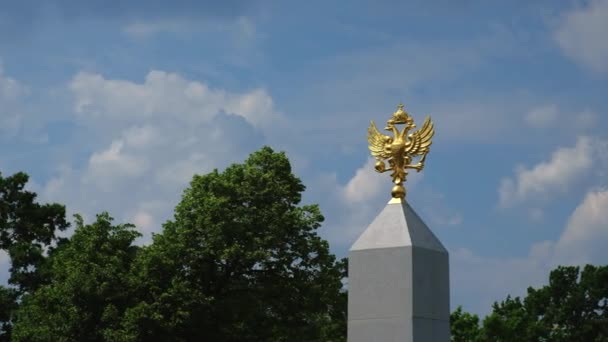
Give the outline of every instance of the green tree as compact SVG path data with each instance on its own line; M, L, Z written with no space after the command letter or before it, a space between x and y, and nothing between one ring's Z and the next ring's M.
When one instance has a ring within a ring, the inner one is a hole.
M30 294L23 296L23 301L16 313L16 318L13 330L13 341L120 341L121 337L115 334L120 325L123 313L134 301L130 280L131 266L139 248L131 244L140 234L132 229L133 225L111 225L112 217L105 213L97 216L97 221L90 225L84 225L82 219L77 216L77 228L69 241L61 245L48 257L50 281Z
M608 341L608 266L598 266L586 265L581 273L579 267L567 267L561 266L552 271L549 278L549 284L539 289L529 288L526 296L523 300L509 297L503 302L494 304L492 313L484 319L482 336L485 341L597 341Z
M544 336L538 328L538 322L534 312L530 312L524 303L518 297L514 298L508 296L505 300L499 303L494 303L492 313L485 318L483 322L483 328L481 338L483 341L512 342L520 341L524 342L543 341Z
M550 341L608 341L608 266L600 266L586 265L580 273L580 267L567 267L561 266L551 272L549 284L537 290L529 288L526 304L530 311L534 313Z
M16 290L12 288L8 288L0 285L0 342L6 342L10 341L11 334L12 328L11 320L13 315L15 311L18 307L18 301L17 303L18 294Z
M479 317L475 315L463 311L461 306L458 306L456 310L450 314L451 342L475 342L480 340L481 329Z
M316 205L299 205L305 187L293 173L287 157L266 147L252 154L243 164L232 165L222 172L214 171L204 176L196 175L176 208L174 219L165 223L162 233L154 236L153 244L143 249L135 264L137 294L141 301L126 311L120 335L138 341L345 341L346 295L342 290L342 280L345 275L345 262L337 260L329 251L328 243L316 234L324 218Z
M46 204L42 205L36 202L36 194L25 189L29 177L24 173L18 173L4 178L0 172L0 250L4 250L8 253L11 262L9 283L10 287L0 286L0 341L10 341L11 322L20 296L26 293L31 292L48 282L48 274L44 271L45 253L52 249L57 241L56 232L65 230L69 225L65 218L65 207L58 204Z

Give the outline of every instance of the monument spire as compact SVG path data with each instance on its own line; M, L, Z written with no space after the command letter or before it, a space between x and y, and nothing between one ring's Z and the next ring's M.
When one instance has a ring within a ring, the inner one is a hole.
M419 130L408 134L409 130L416 127L410 115L400 105L387 122L385 130L392 131L393 136L380 134L373 121L368 130L369 149L377 161L375 168L380 173L390 171L394 183L391 200L350 248L348 267L348 342L446 342L450 341L449 276L449 257L446 249L404 198L406 193L403 184L406 179L408 169L422 170L434 131L432 121L428 117ZM401 132L395 125L405 125ZM420 158L414 163L413 158ZM388 161L388 169L384 161Z

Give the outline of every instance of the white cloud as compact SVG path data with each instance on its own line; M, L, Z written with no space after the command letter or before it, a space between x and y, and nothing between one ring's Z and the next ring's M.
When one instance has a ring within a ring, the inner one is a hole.
M67 186L66 182L68 182L73 178L74 172L70 166L66 165L62 165L56 169L56 175L48 180L39 190L35 188L38 186L33 179L30 183L34 182L34 188L30 191L39 192L46 196L52 198L60 197L63 189Z
M163 137L160 131L156 127L149 125L145 125L143 126L135 126L128 129L123 133L124 140L126 144L135 148L144 148L153 145L157 143L162 143Z
M188 80L174 73L168 73L163 71L153 70L148 73L143 84L139 84L124 80L107 80L102 75L80 72L74 77L70 84L70 88L75 97L75 109L84 119L113 120L129 123L152 118L162 121L180 120L193 124L209 122L217 113L222 111L241 116L256 127L263 127L282 116L275 111L272 99L265 89L255 89L250 92L242 94L234 94L218 89L213 89L201 82Z
M355 204L363 202L372 198L377 198L379 194L387 191L390 187L389 178L385 175L381 175L374 170L375 161L373 158L369 158L365 165L357 170L355 174L341 190L343 201L350 204ZM407 181L406 186L410 184Z
M153 216L149 213L145 211L141 210L143 211L138 211L133 217L131 221L134 224L138 227L144 230L150 230L153 228L154 220Z
M517 167L515 178L505 178L501 181L499 189L499 206L506 207L527 200L534 196L541 197L558 192L562 192L566 190L575 182L579 180L589 171L593 164L593 160L599 141L586 137L580 137L574 147L564 148L560 148L555 151L549 161L540 163L531 168Z
M385 197L387 202L392 195L390 195L393 184L388 172L381 174L375 171L374 167L376 162L373 158L369 158L363 166L357 169L353 177L344 185L338 185L340 197L342 202L354 207L359 206L363 203L378 200ZM404 185L409 196L411 189L415 189L416 185L422 180L424 173L408 170L409 172Z
M122 217L125 221L133 223L143 235L135 241L136 243L141 245L150 243L152 240L152 233L158 233L163 220L167 219L176 203L166 199L149 200L145 199L138 203Z
M230 113L234 113L243 117L252 124L257 127L262 127L268 124L276 124L275 120L279 120L282 118L273 110L274 106L272 98L262 89L258 89L239 97L233 98L226 104L225 110Z
M178 185L183 184L187 184L195 173L201 174L209 172L213 169L213 163L215 162L203 153L194 153L186 158L162 167L156 172L156 182L163 184L174 184Z
M471 251L465 248L457 249L451 252L451 271L452 287L457 295L453 300L454 305L460 304L461 298L473 303L473 307L468 309L481 314L487 314L491 309L491 303L505 298L507 294L518 296L525 295L528 286L537 287L547 283L549 272L559 265L565 265L604 264L608 258L608 251L605 247L608 243L608 206L608 191L602 190L590 190L585 196L583 200L571 214L558 240L554 241L549 240L537 242L531 246L528 255L522 257L494 258L476 255Z
M96 213L107 211L119 221L134 221L147 235L159 230L162 222L170 217L182 191L195 173L204 174L215 168L221 168L232 162L240 162L251 152L262 145L264 137L253 125L264 126L267 121L280 116L274 109L273 101L263 89L254 89L248 92L236 93L221 89L212 89L202 82L188 80L178 75L161 71L151 71L142 84L120 79L107 79L97 74L77 73L68 86L73 95L75 116L86 133L82 137L92 151L82 165L71 161L39 188L40 200L66 203L70 213L80 213L90 220ZM77 143L68 145L66 154L83 152ZM141 241L148 241L150 236L144 236Z
M558 111L557 106L553 105L547 105L539 107L533 109L525 115L525 120L527 124L533 127L545 127L550 125L555 122L558 116Z
M565 262L570 262L579 264L583 263L598 262L608 260L608 251L605 247L608 243L608 198L608 191L597 190L588 192L583 202L579 205L570 217L566 227L555 247L558 260Z
M605 35L608 30L608 0L592 0L587 3L588 6L578 7L564 14L562 19L554 34L555 39L565 55L597 72L608 72L608 40Z
M85 183L92 182L98 185L100 189L111 190L113 182L117 182L122 177L129 177L131 178L140 176L146 171L147 163L145 157L126 154L124 151L124 142L121 140L116 140L111 143L110 147L102 151L93 153L89 160L87 172L84 176Z

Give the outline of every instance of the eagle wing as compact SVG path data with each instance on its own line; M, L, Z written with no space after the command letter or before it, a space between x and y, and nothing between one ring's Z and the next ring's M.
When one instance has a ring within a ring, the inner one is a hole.
M386 144L391 140L391 137L383 134L378 130L374 122L372 120L368 130L368 138L369 148L372 155L377 158L387 159L392 156L385 148Z
M409 148L407 148L406 153L412 155L423 155L429 152L429 148L432 143L432 138L434 134L434 127L430 117L427 117L424 122L421 128L413 133L409 134L410 142Z

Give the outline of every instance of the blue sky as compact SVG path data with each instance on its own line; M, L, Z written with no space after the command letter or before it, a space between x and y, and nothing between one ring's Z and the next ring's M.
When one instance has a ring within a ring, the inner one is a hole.
M134 222L144 233L143 244L169 216L192 175L242 161L251 152L266 144L288 153L295 170L307 186L305 202L320 204L326 220L320 234L329 239L334 253L342 256L388 200L391 185L387 176L374 173L367 148L366 131L370 120L385 122L401 100L418 122L432 114L437 133L424 171L408 180L408 200L450 251L452 304L480 314L487 313L492 302L544 283L550 269L559 264L607 263L608 257L608 187L608 112L608 1L519 1L500 4L484 1L367 1L332 2L226 1L222 2L98 1L25 2L0 5L0 170L5 176L21 170L33 176L30 186L43 200L65 203L70 213L81 213L89 220L106 209L120 222ZM0 256L0 280L5 280L8 264L5 255Z

